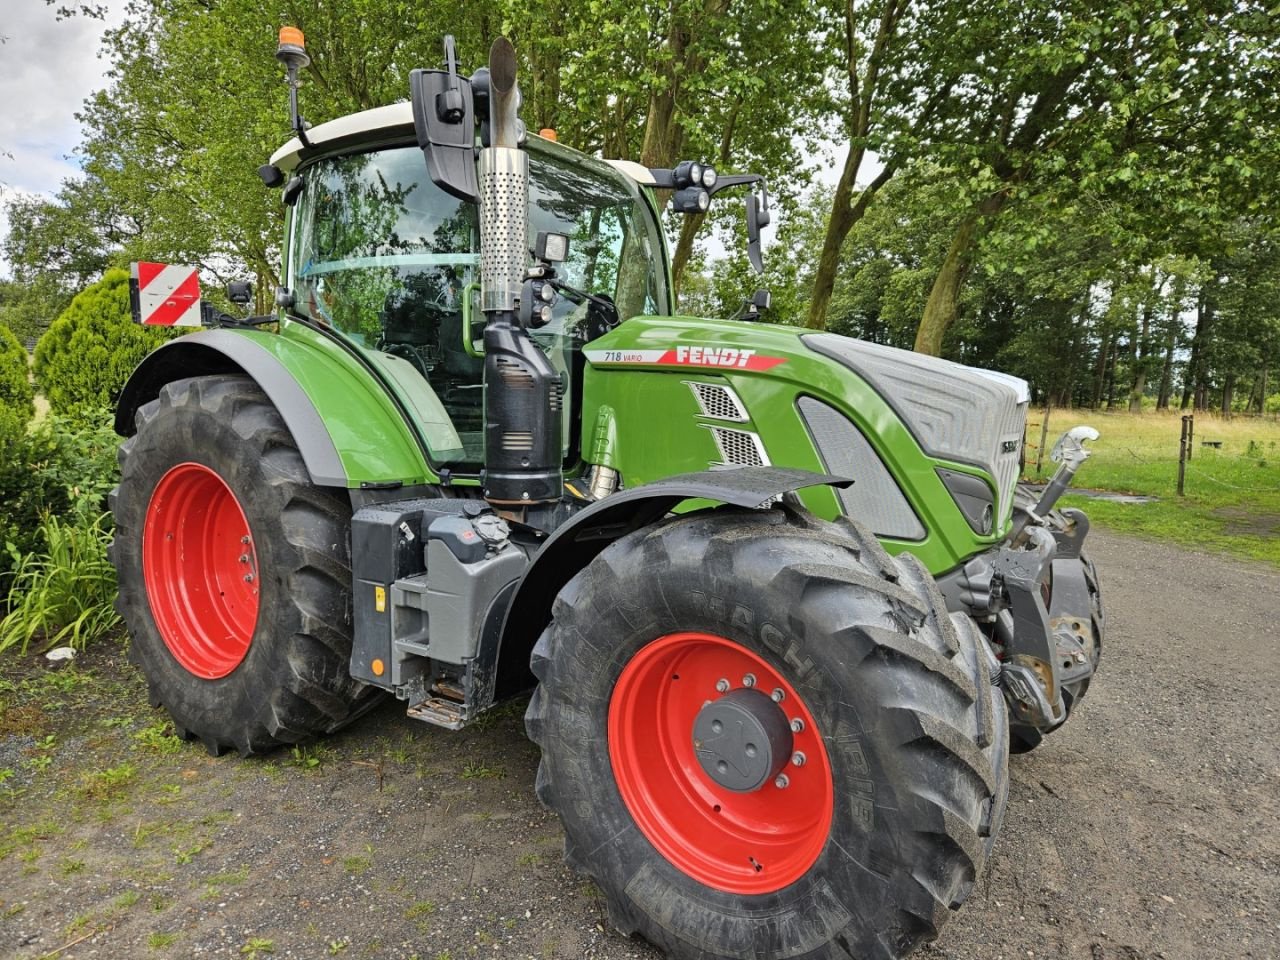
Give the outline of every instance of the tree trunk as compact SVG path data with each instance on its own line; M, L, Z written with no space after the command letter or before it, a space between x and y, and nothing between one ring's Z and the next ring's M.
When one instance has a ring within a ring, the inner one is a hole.
M1180 408L1185 411L1196 394L1197 383L1205 341L1211 316L1207 309L1207 297L1203 286L1197 299L1197 316L1191 344L1191 351L1184 377L1184 384Z
M1107 334L1100 342L1098 364L1094 380L1094 387L1092 399L1092 406L1095 410L1100 408L1103 400L1107 376L1108 362L1117 336L1113 332Z
M1131 353L1133 360L1133 377L1129 394L1129 413L1141 413L1147 378L1148 345L1152 315L1152 310L1150 306L1143 308L1140 334Z
M697 236L706 219L706 214L699 213L685 216L672 260L672 271L673 285L678 295L682 285L684 272L691 257ZM741 93L736 99L729 113L728 121L721 135L721 140L716 162L718 168L728 167L732 158L732 146L743 101Z
M684 273L692 254L697 235L706 217L704 213L686 214L682 219L681 229L675 250L672 257L672 275L673 285L678 296L682 286Z
M1106 391L1106 407L1109 411L1115 407L1115 395L1118 359L1120 352L1120 347L1118 341L1114 350L1113 349L1108 371Z
M1232 413L1232 407L1235 384L1235 373L1228 373L1225 378L1222 394L1222 400L1221 413L1224 419L1231 419Z
M972 267L974 254L983 220L993 216L1003 207L1006 197L1003 192L987 198L961 220L931 289L917 333L914 348L917 352L940 357L945 334L958 316L960 298L968 275Z
M851 229L863 216L876 192L893 176L896 166L892 164L886 166L870 185L863 188L853 201L856 174L865 150L861 147L851 147L838 183L820 255L818 268L814 278L805 327L818 330L825 329L826 317L838 270L843 243Z
M1172 388L1172 382L1173 362L1176 343L1176 326L1171 326L1170 332L1165 345L1165 357L1161 376L1157 406L1158 410L1169 410Z

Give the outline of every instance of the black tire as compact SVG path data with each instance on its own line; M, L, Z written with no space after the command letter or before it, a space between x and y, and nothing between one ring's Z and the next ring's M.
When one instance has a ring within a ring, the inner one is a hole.
M313 486L294 441L277 410L252 380L238 376L206 376L172 382L136 413L137 432L120 447L121 483L111 496L116 528L111 553L120 580L117 607L130 630L130 656L146 675L152 703L167 708L181 737L198 739L215 755L232 748L247 756L335 731L374 704L376 691L350 678L351 631L350 508L345 492ZM183 463L195 463L214 472L237 499L250 531L257 564L258 611L244 659L225 676L205 680L180 663L162 637L148 594L143 561L143 533L154 490L171 468Z
M1062 722L1050 730L1042 731L1032 727L1014 723L1010 725L1010 753L1019 754L1029 752L1041 745L1048 734L1060 729L1069 719L1075 707L1088 691L1093 676L1063 686L1061 691L1065 708L1065 716ZM1087 550L1082 548L1079 561L1084 565L1090 600L1092 638L1089 652L1095 672L1099 666L1105 632L1105 619L1096 567ZM1018 483L1015 494L1015 504L1018 509L1027 510L1033 508L1039 499L1039 492L1028 484ZM1051 532L1067 530L1072 522L1069 513L1054 508L1044 519Z
M563 589L531 659L538 686L525 717L528 734L543 749L536 785L541 801L560 815L566 834L566 861L605 891L612 925L625 934L638 933L676 958L899 958L931 939L973 888L1003 817L1008 788L1006 707L993 681L994 657L970 618L949 616L933 579L914 557L890 558L866 529L847 522L831 524L789 507L755 511L719 510L664 521L613 543ZM834 815L819 854L797 881L761 894L734 893L704 884L666 859L642 833L619 792L605 729L616 679L640 649L655 639L684 631L704 631L731 641L765 662L794 687L813 716L827 749L834 789Z

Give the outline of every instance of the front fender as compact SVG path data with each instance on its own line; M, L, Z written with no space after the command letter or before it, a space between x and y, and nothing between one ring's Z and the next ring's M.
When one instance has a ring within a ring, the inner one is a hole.
M239 330L209 330L175 339L155 350L137 367L122 391L116 410L115 429L121 436L133 435L136 409L158 396L162 386L175 380L204 375L239 374L250 376L278 409L299 448L313 484L356 488L367 485L434 483L437 479L394 402L366 370L335 346L261 331Z
M789 492L821 484L845 488L852 480L802 470L767 467L740 467L679 475L620 492L593 504L559 527L540 549L518 583L499 638L493 700L509 696L533 685L528 661L536 640L551 618L552 605L558 592L581 570L611 543L662 518L683 501L701 500L752 508Z

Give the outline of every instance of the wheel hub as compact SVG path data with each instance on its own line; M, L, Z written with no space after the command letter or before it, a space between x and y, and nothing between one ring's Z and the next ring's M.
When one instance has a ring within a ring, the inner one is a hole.
M767 695L756 689L740 688L706 704L698 713L693 729L693 743L696 756L704 772L718 785L737 792L754 791L773 781L792 756L793 739L788 719L778 704Z
M153 620L166 647L181 666L201 679L219 679L233 672L246 657L254 634L259 608L259 570L251 531L241 504L220 474L201 463L185 462L173 467L157 482L148 505L142 538L142 571Z
M678 870L713 889L748 895L775 892L802 877L826 846L833 815L834 783L822 732L795 686L761 654L727 638L700 632L680 632L658 637L635 652L617 678L609 706L608 737L611 765L620 796L642 834Z

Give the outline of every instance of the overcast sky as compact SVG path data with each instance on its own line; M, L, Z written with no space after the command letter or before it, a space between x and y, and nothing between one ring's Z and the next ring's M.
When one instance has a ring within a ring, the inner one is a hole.
M8 198L12 191L52 195L63 179L78 170L73 152L80 139L80 128L75 116L85 98L103 86L107 63L98 56L104 23L77 17L58 22L55 9L42 0L0 0L3 16L0 20L0 161L0 188ZM0 235L8 231L0 211ZM0 259L0 274L6 271ZM123 4L112 4L118 11Z

